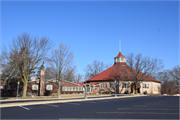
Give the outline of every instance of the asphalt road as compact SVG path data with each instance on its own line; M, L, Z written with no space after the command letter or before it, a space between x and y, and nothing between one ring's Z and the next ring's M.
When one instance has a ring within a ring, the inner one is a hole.
M75 102L62 103L46 104L35 105L25 106L11 107L5 108L1 108L1 118L4 119L69 119L90 119L88 118L95 119L179 119L179 97L177 96L145 96L143 97L121 98L102 100L87 101Z

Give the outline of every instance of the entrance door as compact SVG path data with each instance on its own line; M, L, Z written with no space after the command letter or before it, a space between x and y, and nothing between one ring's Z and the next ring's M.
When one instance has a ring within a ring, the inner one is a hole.
M87 93L91 92L90 91L90 87L87 87Z
M140 89L139 87L137 93L140 93Z

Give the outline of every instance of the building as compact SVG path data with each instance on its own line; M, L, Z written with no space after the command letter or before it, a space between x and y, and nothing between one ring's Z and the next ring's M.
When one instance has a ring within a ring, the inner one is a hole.
M35 78L34 76L33 81L29 81L28 84L27 90L27 94L40 95L40 91L42 91L39 89L43 88L44 90L43 95L47 96L48 95L56 96L57 95L58 85L58 81L56 79L52 79L46 80L45 84L42 85L44 86L40 88L41 84L40 85L39 80L35 79ZM61 80L60 90L61 94L84 94L85 92L85 84L83 83L76 83L64 80L62 82ZM99 93L99 84L97 83L91 83L87 85L87 94L95 94Z
M114 59L114 65L106 70L95 76L87 80L88 83L100 83L101 85L102 92L106 93L111 92L111 93L115 92L115 81L116 83L117 81L116 92L121 94L122 93L135 93L135 91L133 88L134 83L133 82L128 76L130 76L130 73L129 68L130 68L126 63L126 57L123 56L121 52L119 52L119 53ZM151 77L146 75L147 78L138 86L138 93L144 93L146 90L148 94L160 94L161 92L161 82ZM123 78L124 79L119 79L119 78ZM132 70L136 71L135 69Z

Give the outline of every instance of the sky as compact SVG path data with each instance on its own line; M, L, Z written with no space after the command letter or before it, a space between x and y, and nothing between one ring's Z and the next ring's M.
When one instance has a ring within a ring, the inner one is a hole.
M26 32L33 36L39 36L37 37L47 36L54 44L53 48L50 51L58 48L60 43L68 45L74 53L74 63L77 67L77 73L85 74L84 70L87 64L92 64L95 59L106 64L114 64L114 58L118 55L120 47L119 43L119 39L121 39L121 53L125 56L131 53L137 54L141 54L144 56L148 56L152 58L157 58L163 60L164 66L163 70L170 69L179 64L179 44L179 1L52 1L1 1L1 41L1 46L7 46L11 43L13 39L24 32ZM50 52L48 54L50 57Z

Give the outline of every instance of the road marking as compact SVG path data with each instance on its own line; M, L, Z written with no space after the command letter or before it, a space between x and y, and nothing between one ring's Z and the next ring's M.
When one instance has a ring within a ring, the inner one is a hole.
M146 107L146 105L134 105L134 107Z
M179 108L178 104L177 106L168 106L164 105L160 106L156 105L152 106L154 105L149 105L145 107L157 107L155 108L159 107L163 108L172 107L177 108L175 107Z
M80 105L79 103L70 103L64 102L67 104L69 104Z
M24 107L20 105L18 106L27 110L31 110L28 108Z
M55 107L59 107L60 106L48 104L43 104L46 105Z
M87 103L97 103L95 102L84 102Z
M134 105L134 107L157 107L155 108L160 107L164 108L171 107L180 107L178 106L174 106L162 105Z
M145 104L148 105L166 105L168 104L163 104L159 103L161 104Z
M164 113L150 112L95 112L98 114L180 114L178 113Z
M147 107L179 107L179 105L170 105L164 104L165 105L160 105L156 104L158 105L152 104L146 104Z
M149 108L118 108L118 110L134 110L132 109L139 110L180 110L178 109L169 109L165 108L161 109Z

